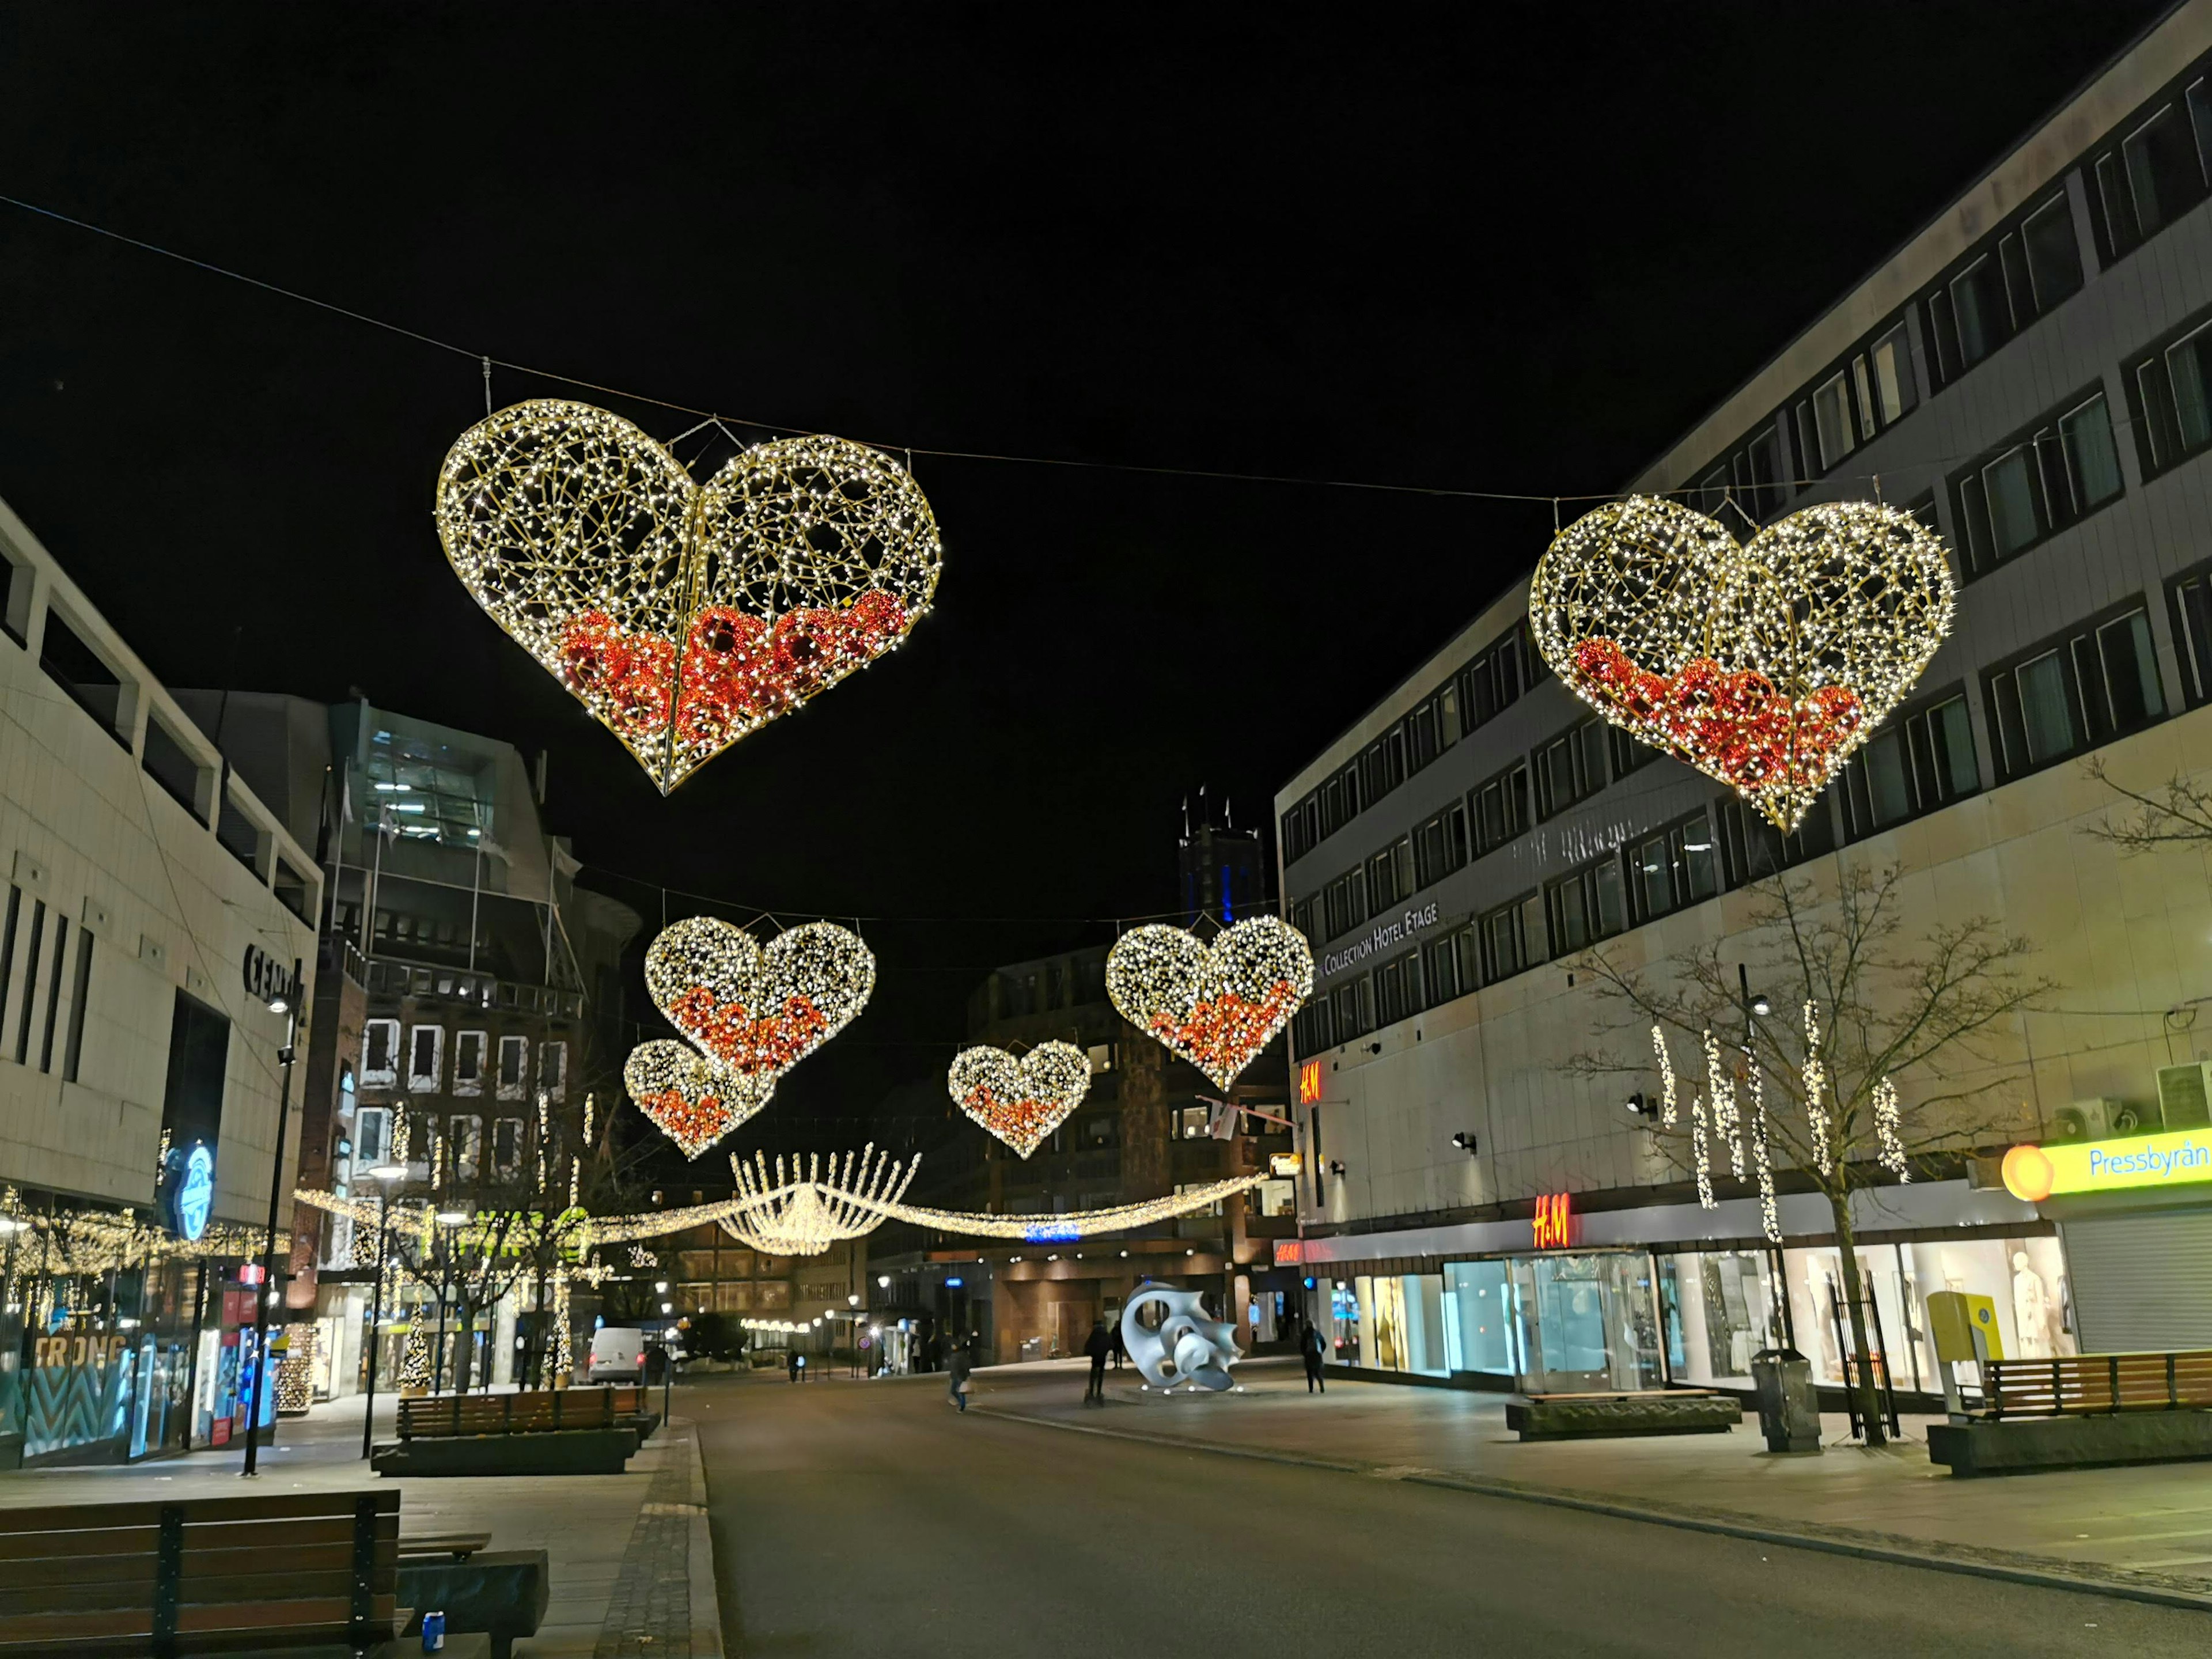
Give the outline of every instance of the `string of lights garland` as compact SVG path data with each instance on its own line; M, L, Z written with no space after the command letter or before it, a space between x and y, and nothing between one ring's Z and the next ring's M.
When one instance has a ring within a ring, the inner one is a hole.
M1693 1093L1692 1103L1692 1158L1700 1206L1708 1211L1717 1209L1717 1203L1711 1170L1706 1111L1703 1093Z
M1116 941L1106 961L1109 1000L1127 1021L1198 1068L1224 1091L1303 1004L1312 988L1314 964L1310 944L1297 929L1279 917L1251 916L1224 929L1208 945L1182 928L1155 924L1133 929Z
M264 1241L258 1228L210 1221L198 1240L187 1240L166 1227L143 1222L135 1208L127 1207L111 1214L92 1212L47 1213L26 1207L16 1188L0 1188L0 1231L6 1234L18 1277L96 1276L155 1265L170 1260L258 1259ZM278 1253L289 1253L290 1234L277 1234Z
M1877 1130L1879 1163L1902 1182L1910 1182L1911 1174L1901 1133L1899 1099L1893 1081L1886 1075L1876 1083L1872 1092L1872 1106Z
M1793 831L1841 767L1907 695L1950 629L1956 594L1942 542L1908 511L1866 501L1820 503L1787 516L1741 544L1720 523L1671 500L1634 495L1594 509L1561 530L1539 562L1530 586L1529 618L1537 648L1565 684L1607 721L1731 787L1785 835Z
M1712 1103L1714 1132L1727 1148L1732 1176L1740 1180L1745 1176L1746 1169L1735 1085L1733 1075L1723 1064L1717 1041L1709 1028L1704 1034L1704 1044L1708 1075L1708 1091Z
M823 434L775 440L740 451L701 486L663 446L623 418L582 403L540 398L501 410L465 431L450 450L438 479L434 514L447 556L473 599L627 746L664 794L729 745L896 648L930 605L941 567L941 545L930 506L908 474L883 452Z
M870 1143L860 1153L830 1154L825 1176L820 1154L809 1154L804 1167L794 1155L787 1176L784 1156L776 1155L773 1176L765 1153L757 1152L751 1167L733 1154L731 1160L741 1208L720 1221L724 1231L757 1250L776 1255L815 1255L824 1252L835 1243L873 1231L884 1219L872 1206L900 1199L920 1168L919 1155L902 1166Z
M969 1117L1026 1160L1052 1132L1076 1109L1087 1093L1092 1072L1085 1052L1065 1042L1047 1041L1018 1059L1004 1049L988 1046L972 1047L957 1053L948 1069L947 1082L951 1098Z
M1662 1078L1662 1126L1667 1127L1675 1127L1678 1118L1677 1081L1661 1024L1655 1022L1651 1029L1653 1044Z
M1754 1063L1748 1066L1749 1121L1753 1164L1759 1197L1763 1232L1769 1242L1778 1245L1782 1241L1761 1073Z
M1831 1145L1831 1125L1825 1098L1827 1085L1826 1070L1820 1055L1820 1030L1815 1002L1808 1000L1803 1008L1806 1048L1802 1072L1804 1095L1814 1158L1820 1175L1826 1178L1833 1173L1833 1153Z

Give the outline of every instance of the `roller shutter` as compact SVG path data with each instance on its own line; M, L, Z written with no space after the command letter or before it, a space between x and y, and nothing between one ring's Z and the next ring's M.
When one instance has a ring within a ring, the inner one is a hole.
M2065 1222L2061 1229L2070 1277L2077 1328L2084 1352L2212 1349L2212 1209L2109 1216Z

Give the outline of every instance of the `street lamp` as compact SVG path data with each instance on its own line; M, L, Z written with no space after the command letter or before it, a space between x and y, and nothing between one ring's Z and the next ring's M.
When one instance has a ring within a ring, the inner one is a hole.
M258 1431L270 1369L267 1339L269 1293L276 1282L275 1254L278 1204L283 1183L290 1080L295 1060L298 1016L289 992L281 992L268 1002L271 1011L287 1018L287 1034L278 1056L282 1066L277 1129L270 1188L263 1255L263 1293L256 1297L254 1380L248 1403L247 1430L241 1477L254 1478L258 1472ZM301 964L296 957L293 968L293 984L299 983Z
M390 1183L405 1177L407 1171L405 1164L388 1162L370 1167L366 1172L380 1187L375 1276L373 1288L366 1401L362 1455L365 1461L371 1456L375 1393L381 1316L381 1291L389 1258L389 1236L388 1218Z

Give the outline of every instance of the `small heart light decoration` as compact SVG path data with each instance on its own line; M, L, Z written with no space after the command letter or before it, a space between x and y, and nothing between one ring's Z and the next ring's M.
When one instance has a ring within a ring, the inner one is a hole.
M1087 1093L1091 1072L1085 1052L1060 1041L1046 1042L1020 1058L996 1047L979 1046L963 1050L953 1059L947 1076L951 1097L970 1118L1026 1159L1076 1108Z
M763 946L744 930L715 918L695 916L664 928L647 951L644 972L649 994L690 1045L660 1039L640 1045L625 1066L625 1085L641 1111L693 1158L765 1106L779 1077L840 1031L865 1006L874 985L875 959L858 935L833 923L816 922L789 929Z
M1193 1064L1224 1091L1289 1020L1312 989L1313 958L1304 935L1279 917L1258 915L1232 925L1207 945L1186 930L1163 925L1140 927L1121 937L1107 957L1106 981L1109 999L1125 1018Z
M896 647L929 606L942 563L939 533L927 501L908 472L878 451L824 434L777 440L742 451L701 486L666 449L629 422L591 405L550 398L514 404L468 429L448 452L437 485L434 515L448 558L477 603L627 745L664 793L725 748Z
M1785 834L1794 830L1845 762L1910 692L1949 629L1956 589L1942 541L1908 511L1868 502L1824 503L1787 516L1741 544L1720 523L1670 501L1632 496L1584 514L1558 534L1532 579L1528 614L1536 645L1559 678L1607 720L1734 788Z

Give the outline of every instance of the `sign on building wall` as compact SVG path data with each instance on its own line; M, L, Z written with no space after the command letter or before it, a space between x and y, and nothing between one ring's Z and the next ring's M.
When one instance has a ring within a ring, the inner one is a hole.
M1297 1098L1300 1104L1317 1103L1322 1099L1323 1086L1321 1060L1316 1059L1302 1062L1298 1068L1297 1081Z
M2005 1156L2002 1167L2004 1185L2014 1196L2032 1204L2052 1196L2110 1191L2153 1189L2212 1182L2212 1129L2198 1129L2127 1139L2039 1146L2027 1144L2013 1147Z
M1571 1244L1573 1215L1571 1194L1564 1192L1538 1196L1533 1225L1533 1245L1537 1249L1565 1249Z

